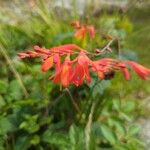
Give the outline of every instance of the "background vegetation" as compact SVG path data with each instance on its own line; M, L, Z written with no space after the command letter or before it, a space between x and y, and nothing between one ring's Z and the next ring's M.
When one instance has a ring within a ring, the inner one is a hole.
M69 91L59 89L59 85L55 85L47 80L49 73L45 74L40 71L40 65L39 60L30 60L20 61L17 56L18 52L31 48L35 44L46 47L46 48L67 43L75 43L83 47L92 51L92 48L97 47L101 48L105 46L107 42L107 35L111 35L118 38L120 42L120 55L118 56L118 47L117 42L113 44L113 57L120 57L123 59L135 60L145 65L149 65L150 34L148 34L150 30L149 25L149 9L134 8L134 5L126 11L119 8L109 10L110 8L104 8L98 13L92 4L87 5L82 15L79 12L74 2L71 9L67 9L64 7L54 7L53 1L30 1L27 3L23 1L15 1L6 5L8 7L2 7L0 13L0 81L0 150L58 150L140 150L145 149L145 142L139 137L140 126L137 120L141 117L145 117L150 113L145 105L145 100L149 98L150 94L149 80L144 82L133 75L133 79L129 82L122 80L122 74L116 74L114 79L109 80L99 81L94 75L91 85L84 85L77 88L73 86L69 87ZM87 39L82 42L76 40L72 37L74 32L69 23L75 20L79 20L85 23L94 25L97 30L97 35L95 40L91 42ZM80 109L75 109L72 99ZM0 1L1 5L4 1Z

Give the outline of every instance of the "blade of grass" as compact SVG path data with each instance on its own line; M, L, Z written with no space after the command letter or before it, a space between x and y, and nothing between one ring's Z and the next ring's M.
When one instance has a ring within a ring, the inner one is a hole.
M94 109L95 111L96 102L97 101L93 102L91 108L90 112L86 126L85 131L85 138L86 150L90 150L90 139L91 129L93 117Z
M0 46L0 51L5 59L6 59L7 62L10 67L11 70L14 74L17 80L20 85L20 87L21 87L24 94L26 98L29 96L29 95L25 87L21 77L20 75L15 68L15 65L14 67L13 62L10 58L5 49L1 44Z

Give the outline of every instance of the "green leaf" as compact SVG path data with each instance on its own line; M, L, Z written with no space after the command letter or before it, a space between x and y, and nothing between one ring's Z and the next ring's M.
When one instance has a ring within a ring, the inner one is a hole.
M122 144L118 144L114 146L114 149L117 150L130 150L128 147L128 145Z
M133 116L130 116L122 112L119 112L119 115L121 119L124 119L130 122L132 119L131 117Z
M128 113L134 110L135 108L135 102L133 101L127 101L124 107L124 112L127 112Z
M74 125L71 125L69 132L69 136L71 148L72 150L76 149L74 150L78 149L76 150L80 149L84 149L85 147L85 143L84 130Z
M67 147L69 143L68 144L68 139L66 135L61 133L52 131L49 129L45 131L41 138L42 141L48 143L48 144L57 146L58 148L63 147Z
M110 81L103 80L101 81L96 82L95 80L95 85L92 85L94 86L90 88L93 88L93 93L92 94L93 98L96 98L97 95L102 95L104 93L105 89L109 87L110 85Z
M0 80L0 94L5 94L7 92L8 84L6 81Z
M101 131L103 135L111 144L115 144L117 139L115 135L109 127L103 124L101 124Z
M26 136L19 136L16 140L16 142L14 146L14 150L28 150L28 148L29 148L31 144L30 143L30 137Z
M12 123L10 122L8 118L4 117L6 118L1 117L0 120L0 135L4 135L8 132L12 131L14 127Z
M99 122L94 122L92 126L92 132L96 137L101 138L102 136L100 124Z
M109 125L115 127L115 128L117 132L116 135L118 133L119 138L120 136L124 136L126 132L123 122L121 121L117 118L109 118L108 121Z
M27 122L22 122L19 127L21 129L26 128L27 124Z
M36 145L39 144L40 140L40 137L38 135L35 135L31 138L30 142L32 145Z
M119 100L113 100L113 106L118 112L121 108L121 101Z
M143 147L143 149L146 145L145 141L144 143L144 138L142 142L142 140L137 138L137 137L132 138L134 137L130 138L129 139L130 143L135 143L133 144L137 146L138 144L138 147Z
M18 100L22 98L23 94L20 86L17 80L12 80L9 85L9 87L8 92L12 99Z
M32 115L34 116L27 115L23 116L25 117L25 121L22 122L19 127L21 129L23 129L29 132L30 133L34 133L38 131L40 127L38 123L37 124L38 115Z
M4 145L5 141L5 137L0 135L0 150L5 150Z
M4 106L6 104L2 96L0 94L0 108Z
M129 127L128 131L128 135L132 136L138 134L141 128L139 125L133 125Z

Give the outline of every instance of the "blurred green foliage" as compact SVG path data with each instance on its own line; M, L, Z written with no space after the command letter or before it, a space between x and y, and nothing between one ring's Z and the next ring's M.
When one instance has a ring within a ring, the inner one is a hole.
M53 85L47 78L51 72L44 74L40 71L39 59L20 61L16 56L18 52L26 49L30 49L36 44L47 48L49 47L67 43L75 43L92 51L95 48L101 48L108 42L102 35L111 35L119 39L122 47L125 51L121 51L120 57L124 59L137 60L137 56L135 52L126 48L126 40L128 36L133 30L133 25L128 17L117 14L107 15L105 14L98 18L93 17L88 21L86 17L82 16L82 20L96 25L97 31L96 39L92 42L87 39L83 42L78 41L73 38L73 30L68 24L75 19L79 19L81 17L75 12L68 15L67 10L60 8L60 12L63 11L63 15L60 17L53 8L49 8L46 2L42 1L38 1L33 10L24 6L20 6L20 11L26 9L27 17L26 19L16 16L13 22L9 21L5 21L4 17L11 18L10 12L2 15L0 19L2 23L0 25L0 97L0 150L26 150L30 149L43 150L115 150L140 150L144 149L144 145L139 138L138 134L140 129L139 125L135 124L136 117L140 114L139 102L133 96L133 89L140 91L137 87L142 85L141 81L137 82L137 78L135 76L131 82L122 81L122 75L117 74L115 78L111 80L100 81L94 76L91 84L76 88L72 85L69 89L76 103L80 109L79 113L76 111L66 90L60 90L58 85ZM113 57L118 57L117 45L114 43L113 48L114 52ZM149 92L148 86L143 86L143 90ZM89 11L89 16L91 15Z

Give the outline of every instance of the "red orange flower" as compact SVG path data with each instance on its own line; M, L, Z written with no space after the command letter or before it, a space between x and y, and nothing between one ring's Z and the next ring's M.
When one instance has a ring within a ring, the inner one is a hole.
M147 68L135 62L131 61L127 61L126 64L129 64L141 79L146 80L150 75L150 69Z
M81 25L79 21L76 21L71 24L76 30L75 34L74 35L75 37L82 40L82 38L83 40L88 33L90 37L90 38L94 38L95 36L95 28L92 26L85 25Z
M54 84L55 83L59 83L64 87L68 87L70 83L70 76L71 78L70 74L72 73L71 61L70 60L70 55L68 54L65 59L63 64L57 63L56 66L57 64L56 69L55 76L49 79L53 79Z
M91 63L91 61L84 52L80 52L80 53L77 58L77 63L73 72L72 79L72 83L73 83L77 86L81 85L83 83L84 79L85 79L89 84L91 80L89 70L89 66Z
M74 85L79 86L83 84L84 80L86 80L88 84L91 80L90 74L90 71L96 72L101 80L105 79L109 79L114 76L114 72L118 71L120 70L123 74L126 80L130 80L130 78L129 67L135 71L140 78L146 80L150 75L150 69L147 68L133 61L124 61L115 59L107 58L103 58L99 60L93 61L95 60L91 60L88 56L92 53L89 53L85 50L74 44L65 44L67 45L63 45L47 49L36 46L33 47L35 51L29 51L21 53L18 54L19 57L23 59L27 57L28 58L40 57L43 59L43 63L41 67L42 71L46 72L53 67L55 68L55 73L49 79L53 81L55 83L60 83L63 87L67 87L71 84L76 84ZM71 61L70 56L75 54L76 57L72 60ZM65 55L65 60L64 58Z
M150 75L150 69L147 68L133 61L124 61L107 58L105 58L97 61L94 61L92 65L93 69L93 70L97 72L100 79L104 79L104 75L105 73L113 70L113 71L120 70L122 71L124 76L126 80L130 80L131 77L130 76L129 70L128 66L131 66L132 68L137 74L141 79L146 80Z

